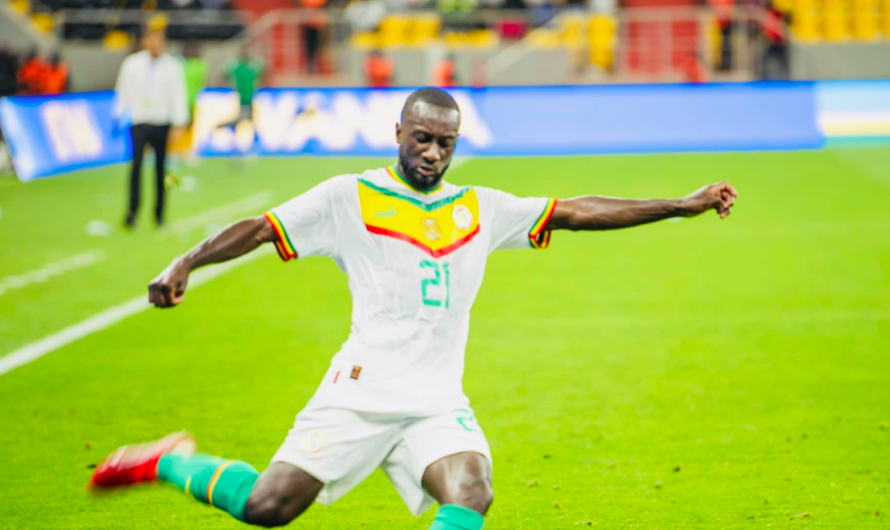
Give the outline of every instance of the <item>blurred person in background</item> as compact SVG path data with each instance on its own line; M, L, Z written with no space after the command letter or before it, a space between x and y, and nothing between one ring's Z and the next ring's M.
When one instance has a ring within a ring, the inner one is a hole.
M455 73L456 68L453 53L448 53L446 56L434 65L432 79L432 85L441 88L446 88L455 86L457 83L457 79Z
M18 80L19 60L17 55L9 48L8 44L4 43L0 47L0 97L13 95L17 92Z
M351 0L344 10L344 15L349 24L353 32L370 32L375 31L386 14L387 10L384 0Z
M468 31L472 28L473 16L479 7L479 0L438 0L436 4L437 10L442 20L443 27L450 30L459 31Z
M189 119L189 123L182 140L174 146L174 151L185 156L189 161L192 134L191 130L195 117L195 106L198 93L206 87L208 74L208 63L201 55L201 49L197 41L191 40L185 44L183 51L183 69L186 87Z
M306 63L306 72L310 74L319 73L319 58L321 47L322 33L327 23L327 18L322 12L314 12L308 16L307 22L303 24L302 30ZM325 7L326 0L301 0L302 6L307 9L317 10Z
M144 50L128 56L123 60L116 84L118 125L128 116L132 124L131 130L133 155L130 171L129 203L124 225L130 230L135 226L140 200L142 162L145 148L150 145L155 150L156 190L155 222L162 228L164 220L166 153L169 139L176 143L188 121L187 92L182 64L177 59L166 53L166 38L163 30L154 29L146 32L143 38Z
M260 86L264 69L264 65L262 61L251 56L249 45L245 44L241 47L238 58L227 63L224 72L232 87L238 93L240 110L238 119L223 126L233 126L244 120L252 121L252 106L254 94Z
M734 27L732 16L735 0L708 0L708 3L713 7L720 31L721 35L721 40L720 59L718 65L718 69L722 71L732 70L733 66L734 53L732 40Z
M41 93L41 81L45 71L48 66L42 59L37 49L33 48L26 56L22 63L17 75L18 89L19 94L24 95L33 95Z
M785 24L789 21L786 15L776 8L774 2L770 1L763 24L763 35L767 42L761 65L761 78L765 80L787 80L790 74L787 39L785 35Z
M381 50L375 50L370 51L366 59L364 67L368 86L372 88L381 88L390 87L394 73L394 64L392 60L384 56Z
M200 45L197 41L191 40L185 44L183 51L183 69L186 86L188 106L190 121L194 121L194 112L197 94L207 86L208 66L207 62L201 55Z
M69 68L67 64L62 61L60 54L57 52L52 55L50 62L43 71L41 79L40 88L42 94L59 94L68 92L70 84Z

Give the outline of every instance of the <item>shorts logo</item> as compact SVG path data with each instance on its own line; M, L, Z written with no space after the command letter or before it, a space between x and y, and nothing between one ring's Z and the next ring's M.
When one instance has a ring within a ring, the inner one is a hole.
M452 217L455 224L459 229L465 231L469 229L473 223L473 215L467 206L458 203L453 210Z
M358 379L362 368L358 365L354 365L350 377L355 380L357 380Z
M298 445L301 451L306 454L316 454L322 450L325 445L326 440L322 432L316 429L313 429L301 435L298 439Z

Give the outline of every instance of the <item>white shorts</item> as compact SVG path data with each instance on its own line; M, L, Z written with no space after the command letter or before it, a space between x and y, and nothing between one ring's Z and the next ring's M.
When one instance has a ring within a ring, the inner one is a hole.
M468 406L434 416L421 418L408 418L354 411L335 407L315 406L311 404L296 416L295 425L271 461L293 464L322 482L324 486L316 501L326 505L333 503L363 481L378 467L383 470L413 514L420 515L436 502L422 487L422 477L427 467L439 459L461 452L479 452L492 462L489 445L471 410Z

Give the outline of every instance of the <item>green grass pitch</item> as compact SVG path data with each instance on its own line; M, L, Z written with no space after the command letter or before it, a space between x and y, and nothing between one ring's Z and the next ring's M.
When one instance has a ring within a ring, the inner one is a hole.
M879 147L808 152L470 160L449 175L451 182L498 187L520 195L677 196L719 179L739 188L738 206L725 222L713 215L609 233L557 233L547 251L494 253L474 311L464 384L494 454L496 497L485 529L558 529L585 526L614 529L762 528L861 529L890 527L890 149ZM166 486L145 486L95 499L84 490L93 465L119 444L150 440L179 428L195 432L201 450L265 467L349 330L350 301L344 277L329 260L311 259L283 265L274 253L243 265L189 293L181 308L145 311L0 377L0 529L218 529L242 527L237 521ZM0 178L0 281L88 251L98 262L13 288L0 295L0 356L146 292L146 283L172 259L223 223L279 203L332 175L386 165L382 160L305 158L244 161L210 160L189 171L190 194L181 188L171 192L168 231L156 234L149 221L153 195L148 192L140 228L130 235L119 230L125 200L125 168L118 166L24 184ZM427 529L435 510L414 519L381 473L376 474L332 507L315 506L290 526L309 529ZM89 236L84 228L94 219L113 225L110 237Z

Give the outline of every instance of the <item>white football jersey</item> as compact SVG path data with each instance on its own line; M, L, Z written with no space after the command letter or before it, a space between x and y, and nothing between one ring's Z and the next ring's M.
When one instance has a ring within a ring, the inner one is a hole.
M476 186L460 187L445 183L427 193L411 188L394 166L358 174L334 177L265 214L278 236L276 246L283 260L317 256L331 257L346 274L353 301L351 334L333 360L312 402L361 411L417 416L434 414L469 403L462 389L465 348L469 331L470 311L482 282L488 254L497 249L547 248L550 234L544 230L557 201L545 198L519 198L504 192Z

